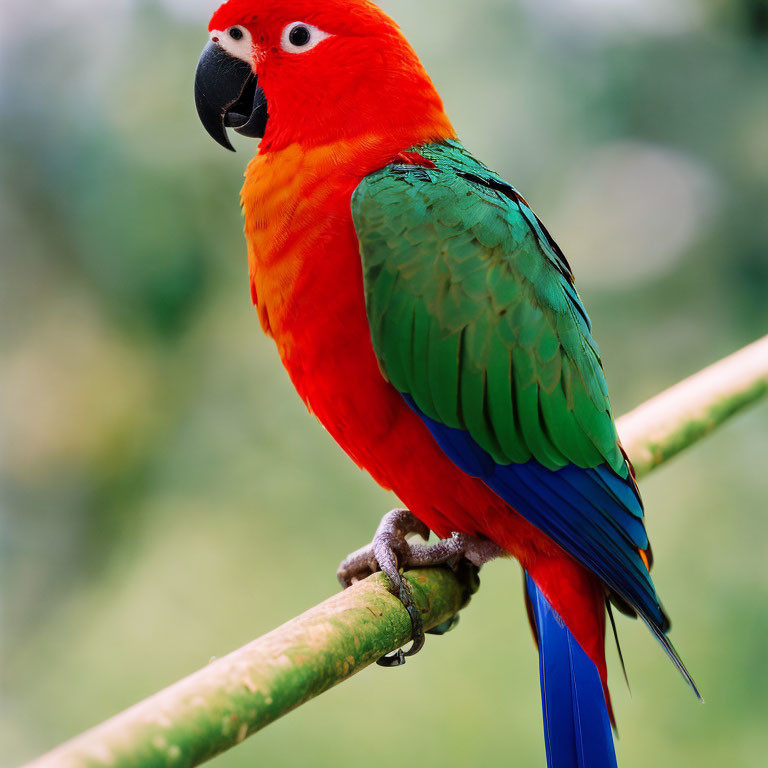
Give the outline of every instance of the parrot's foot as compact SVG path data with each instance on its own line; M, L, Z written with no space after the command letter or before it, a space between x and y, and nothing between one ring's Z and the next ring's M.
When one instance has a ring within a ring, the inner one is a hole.
M425 637L422 620L418 608L415 604L409 583L400 574L401 568L447 565L455 570L463 557L478 567L507 553L490 541L455 532L449 539L441 540L434 544L410 544L406 538L409 534L416 533L426 540L430 530L408 510L394 509L382 518L371 543L349 555L338 567L337 576L343 587L349 587L355 582L380 570L387 575L393 586L393 592L400 600L408 612L412 623L412 646L406 651L400 649L393 655L383 657L377 663L382 666L390 667L404 664L406 657L416 655L424 645Z
M406 539L407 534L416 533L426 539L429 535L429 529L411 513L407 510L395 509L386 514L382 519L371 543L349 555L340 565L337 571L337 577L344 588L349 587L352 583L380 570L384 572L390 580L393 587L392 592L398 597L410 615L412 627L412 644L410 649L406 651L399 649L395 654L381 658L377 663L382 666L398 666L404 664L406 656L413 656L423 647L425 640L422 620L418 608L415 604L409 583L401 575L399 569L407 567L411 551L411 547Z

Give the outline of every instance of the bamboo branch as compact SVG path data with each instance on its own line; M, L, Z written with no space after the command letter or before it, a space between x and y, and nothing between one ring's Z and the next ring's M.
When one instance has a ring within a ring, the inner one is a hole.
M686 379L629 412L619 420L617 426L624 446L633 463L637 475L642 476L701 439L743 408L759 400L768 393L768 335L759 340Z
M388 591L389 580L380 572L318 605L262 637L220 659L29 764L28 768L157 768L195 766L236 745L260 729L410 641L411 619L398 599ZM461 578L445 568L412 570L406 574L427 630L452 618L468 601L478 582L469 568Z
M243 647L30 763L26 768L143 768L158 767L190 768L234 746L283 715L348 678L410 640L410 618L398 600L387 591L388 580L381 574L376 574ZM619 421L619 432L639 474L645 474L706 435L736 412L768 393L768 336L684 381L632 411ZM427 628L431 628L454 616L468 601L477 584L470 569L460 577L443 568L415 570L406 574Z

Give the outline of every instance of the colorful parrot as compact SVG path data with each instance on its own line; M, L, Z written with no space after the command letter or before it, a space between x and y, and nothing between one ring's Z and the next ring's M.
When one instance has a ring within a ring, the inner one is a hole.
M396 24L369 0L229 0L215 13L196 77L196 103L203 125L220 144L231 149L226 128L262 141L247 171L242 195L252 295L264 331L272 338L298 394L349 456L408 507L385 516L371 545L346 559L339 572L344 583L372 568L385 570L412 616L415 653L424 641L420 620L398 568L456 560L462 554L478 565L498 555L512 555L522 564L530 621L538 644L547 761L550 768L615 766L610 699L606 681L605 628L610 606L643 619L693 690L696 686L666 635L669 625L650 576L651 553L634 473L617 437L598 348L566 257L518 191L472 156L459 141L430 78ZM432 531L442 540L433 546L408 543L405 535Z

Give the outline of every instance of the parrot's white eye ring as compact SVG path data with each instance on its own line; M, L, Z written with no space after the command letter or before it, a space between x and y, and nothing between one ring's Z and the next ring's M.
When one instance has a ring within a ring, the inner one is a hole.
M306 52L314 48L321 42L331 36L331 35L310 24L303 22L293 22L284 28L281 38L281 47L286 52L294 54L298 54Z
M213 30L211 33L211 39L233 57L241 60L249 64L253 64L254 53L253 42L251 34L247 28L241 25L235 25L221 30Z

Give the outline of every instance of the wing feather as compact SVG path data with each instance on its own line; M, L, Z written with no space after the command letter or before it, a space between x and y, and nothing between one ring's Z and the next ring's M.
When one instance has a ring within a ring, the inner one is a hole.
M430 162L422 166L397 162L363 180L352 197L352 215L360 245L368 316L374 349L384 374L424 422L446 455L464 471L478 478L600 578L626 609L627 602L644 618L688 680L689 676L664 634L667 624L643 557L648 544L639 492L617 437L599 353L589 318L576 292L568 261L520 194L466 152L457 141L419 146L413 150Z

